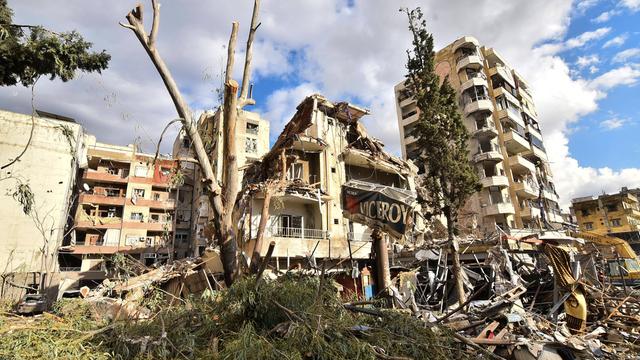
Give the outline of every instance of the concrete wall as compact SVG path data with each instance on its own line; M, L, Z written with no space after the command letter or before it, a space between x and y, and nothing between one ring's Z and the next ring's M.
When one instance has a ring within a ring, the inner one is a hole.
M72 122L35 117L35 126L31 143L26 152L17 163L0 171L0 264L0 272L27 271L40 271L44 260L42 248L47 240L45 253L49 254L46 260L48 270L54 270L58 267L56 249L61 244L67 219L67 214L77 171L76 159L80 159L82 163L86 163L86 152L84 148L84 135L81 125ZM30 115L19 114L0 110L0 165L6 164L23 150L28 141L32 125ZM25 215L17 201L11 196L18 184L18 179L23 183L29 185L34 195L33 216ZM35 226L36 221L47 231L45 237ZM69 140L64 133L65 129L71 130ZM34 215L38 218L34 223Z

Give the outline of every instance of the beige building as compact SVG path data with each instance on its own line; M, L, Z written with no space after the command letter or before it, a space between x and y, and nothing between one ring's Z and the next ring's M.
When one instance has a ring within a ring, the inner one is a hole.
M160 157L154 162L154 155L138 152L135 145L119 146L96 142L87 145L88 166L83 172L80 180L78 203L75 213L74 227L69 238L60 250L60 265L62 271L104 271L106 267L104 261L105 256L117 253L128 253L148 265L169 259L171 255L178 258L187 256L189 248L189 228L192 202L190 189L184 190L181 182L176 181L177 162L170 158ZM190 180L184 178L184 183L188 184Z
M418 169L411 164L384 152L382 143L366 134L361 118L369 111L345 102L334 103L320 95L312 95L303 100L294 116L263 161L267 167L271 161L276 162L283 150L290 162L286 177L286 186L273 195L270 204L264 242L260 251L264 256L271 241L275 242L274 256L279 267L285 267L309 257L336 260L351 258L357 260L369 259L371 251L371 227L350 220L345 216L346 206L343 202L344 184L352 184L366 189L381 185L391 188L409 198L415 197L414 177ZM245 253L252 253L260 221L265 193L261 191L253 195L250 222L245 230L249 241L245 246ZM390 212L389 218L400 217L399 213ZM343 266L350 267L349 263L343 261Z
M0 110L0 166L4 168L0 170L0 274L18 273L25 276L13 277L12 283L37 288L40 283L39 273L57 271L58 267L57 247L61 245L69 224L68 212L75 198L76 175L79 168L87 166L85 140L90 137L84 133L82 127L72 119L38 111L36 116L21 114ZM15 193L20 184L29 186L33 195L33 202L30 213L26 214ZM18 296L3 282L12 280L3 276L0 286L1 292L0 297ZM5 167L23 151L28 144L26 150L17 162Z
M466 210L474 216L472 223L476 223L483 232L493 232L498 225L501 229L515 228L539 228L545 226L544 221L554 227L559 227L563 221L538 121L538 116L532 98L530 87L520 74L508 65L507 61L494 49L481 46L475 38L466 35L436 53L436 73L442 78L448 76L451 84L457 91L461 113L471 136L469 146L471 159L481 179L483 189L471 198ZM396 103L403 158L414 159L421 153L411 132L418 118L416 103L405 91L404 81L395 86Z
M254 161L258 160L269 151L269 122L261 118L258 113L244 110L240 114L236 128L237 164L241 170ZM192 162L180 161L181 170L187 178L193 179L191 188L193 196L193 201L190 209L192 222L190 228L190 252L195 255L201 254L207 244L207 239L212 235L207 225L214 214L209 206L209 201L199 180L203 177L198 167ZM223 167L223 136L222 132L223 118L221 109L214 112L209 112L200 118L198 126L205 148L211 155L211 160L219 181L222 181ZM174 141L173 150L173 157L177 159L194 158L190 140L182 130Z

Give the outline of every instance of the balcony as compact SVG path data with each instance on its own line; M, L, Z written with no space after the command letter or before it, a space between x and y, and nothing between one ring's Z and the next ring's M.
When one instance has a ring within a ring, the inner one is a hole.
M515 154L529 150L530 143L524 138L524 136L514 131L505 131L503 139L504 139L505 146L509 154Z
M519 101L513 94L503 87L498 87L494 89L493 90L493 96L496 98L500 96L504 96L511 103L515 104L519 104Z
M327 230L302 228L286 227L275 226L270 229L271 235L275 237L291 238L308 239L327 239Z
M548 160L547 154L546 154L545 150L541 149L536 146L532 144L531 143L530 148L530 149L523 154L526 157L532 161L536 161L534 162L540 161L547 162Z
M486 216L507 215L515 213L515 210L511 202L502 202L493 204L486 205L483 209L483 215Z
M506 118L511 120L523 128L525 127L525 124L519 109L515 108L509 108L507 109L501 109L497 111L498 118L500 119L504 119Z
M93 216L89 215L83 211L79 211L77 217L76 215L75 224L76 228L81 229L118 229L121 227L122 219L121 217L113 216L103 216L97 215Z
M509 165L513 173L520 174L528 174L535 173L535 165L531 162L523 157L519 155L514 155L509 157Z
M552 209L552 210L547 211L546 216L547 214L547 219L549 222L558 223L563 223L564 221L559 210Z
M548 187L544 187L542 193L543 197L545 198L553 201L556 202L559 200L558 196L556 195L553 189Z
M535 182L527 180L524 181L516 181L514 185L514 189L517 195L521 198L529 199L532 198L538 198L539 188Z
M539 218L541 215L541 211L539 207L526 205L521 207L520 212L520 216L523 218L531 219L532 218Z
M175 199L157 200L153 200L141 198L137 198L135 201L135 206L142 206L151 208L156 209L171 210L175 209L176 204ZM133 204L132 198L127 202Z
M483 67L483 62L481 57L477 53L469 54L464 53L457 57L456 67L456 71L459 72L462 70L467 68L480 69Z
M98 194L82 193L79 198L80 203L87 204L115 205L120 206L125 205L125 197L120 195L116 196L106 195L102 194Z
M402 114L402 125L405 126L414 122L418 120L419 116L416 108L413 110Z
M503 188L509 186L509 182L507 177L505 176L491 176L489 177L485 177L480 179L483 188L494 187L499 187Z
M542 138L542 135L539 129L530 124L527 124L526 127L526 131L531 134L539 138Z
M461 92L474 86L481 86L488 87L488 83L486 79L486 78L482 72L478 72L475 76L462 83L460 89Z
M476 163L484 161L495 162L499 162L503 160L504 158L500 151L498 147L496 145L496 147L490 150L486 151L483 150L473 156L472 161Z
M480 45L477 39L471 36L463 36L455 41L453 47L452 51L456 52L455 51L464 46L467 47L471 47L476 48L480 46Z
M173 231L173 223L170 221L153 221L155 220L144 221L128 220L123 223L123 228L132 229L142 229L150 231Z
M480 97L476 99L471 101L464 106L464 114L469 115L473 113L478 111L493 112L494 109L491 100L488 99L488 97Z
M494 121L484 121L484 123L479 123L473 120L476 129L470 133L472 137L483 138L494 138L498 136L498 132L493 122Z
M124 172L117 174L105 172L98 171L89 169L84 171L83 178L85 180L91 180L103 182L126 183L128 182L128 175Z
M513 77L509 68L498 63L494 63L496 64L488 70L489 76L492 77L495 75L497 75L503 79L505 81L511 86L515 89L515 81Z

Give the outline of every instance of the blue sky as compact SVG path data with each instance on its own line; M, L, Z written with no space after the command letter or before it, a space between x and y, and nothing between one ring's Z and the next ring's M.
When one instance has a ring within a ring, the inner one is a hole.
M571 154L584 166L607 167L617 170L627 167L640 167L640 109L638 105L640 94L640 88L637 85L615 88L600 102L597 110L581 118L580 122L572 127L569 137ZM567 38L573 38L583 33L608 28L606 35L584 46L568 50L559 54L569 63L574 65L575 77L590 78L611 70L626 62L640 62L640 12L631 12L620 7L617 2L601 1L585 11L576 11L567 32ZM597 20L599 15L610 12L614 13L608 21ZM624 51L636 55L625 60L616 55ZM579 65L579 58L586 64L590 65Z
M438 49L465 35L475 36L484 46L496 48L512 67L523 75L531 85L545 143L562 205L566 208L574 197L619 190L621 186L640 187L640 115L636 107L640 76L640 0L453 0L446 2L435 0L263 0L254 51L254 109L270 122L272 140L278 135L304 97L318 91L334 101L350 100L372 111L362 120L370 134L381 139L389 152L399 154L399 137L393 88L405 75L406 49L411 46L406 17L397 10L401 7L422 7ZM113 56L109 68L101 74L82 74L72 82L39 81L35 91L35 108L73 117L100 141L124 145L135 143L152 152L163 126L177 115L157 73L132 33L117 25L138 0L115 0L107 2L95 0L9 0L17 23L42 25L55 31L77 30L99 50L105 49ZM234 78L240 80L244 49L253 0L194 0L183 2L160 0L162 4L158 48L182 92L196 114L217 105L215 90L219 85L232 20L240 22ZM0 108L27 113L31 111L31 89L19 87L0 88ZM146 7L145 19L150 19L149 0L140 0ZM164 152L171 151L169 140L161 146ZM173 138L179 129L173 128L166 138Z

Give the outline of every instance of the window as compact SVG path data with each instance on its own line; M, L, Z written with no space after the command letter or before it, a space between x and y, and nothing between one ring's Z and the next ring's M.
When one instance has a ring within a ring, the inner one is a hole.
M591 222L587 222L585 223L584 224L584 228L587 230L593 230L593 223Z
M608 212L614 212L618 210L618 208L616 204L608 204L610 205L606 205L606 208Z
M188 234L184 233L176 233L175 238L176 243L179 244L186 244L188 240Z
M127 235L125 239L125 244L131 246L139 244L137 243L145 240L145 237L143 237L132 235Z
M591 214L589 210L588 209L584 209L580 212L582 212L582 216L589 216Z
M147 175L147 167L145 166L136 166L134 176L139 177L146 177Z
M159 222L160 218L160 215L158 214L150 214L150 218L151 222L157 222L155 223Z
M190 148L191 144L191 142L189 138L188 137L184 137L182 140L182 147L187 149Z
M131 213L130 218L132 220L140 221L141 223L143 220L143 214L140 212L134 212L136 213Z
M116 217L116 209L114 208L109 208L107 212L107 216L108 218L112 218Z
M135 197L139 197L144 198L145 194L145 189L133 189L134 195Z
M303 164L301 163L292 163L288 170L287 179L290 180L302 179L303 175Z
M155 201L159 201L161 198L160 193L153 193L153 198Z
M248 153L257 153L257 139L251 138L246 138L245 141L245 152Z
M334 218L334 224L337 225L339 224L339 219Z
M246 133L251 134L257 135L259 130L259 125L254 123L248 122L247 121L246 128Z
M619 218L615 218L617 219L612 219L611 221L611 225L615 227L619 227L622 226L621 221L621 219Z
M170 168L162 167L161 166L160 172L162 176L166 176L165 177L170 175L171 171L171 169Z

